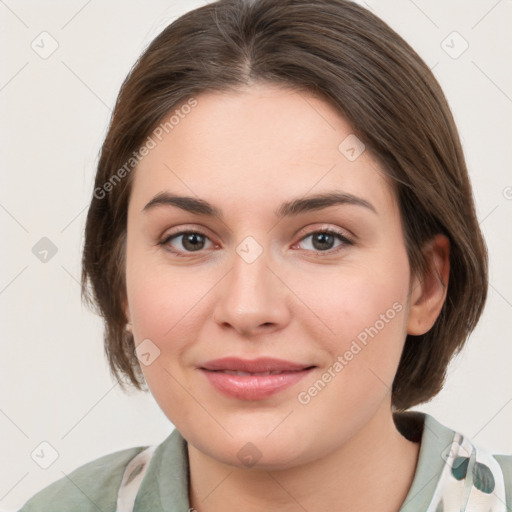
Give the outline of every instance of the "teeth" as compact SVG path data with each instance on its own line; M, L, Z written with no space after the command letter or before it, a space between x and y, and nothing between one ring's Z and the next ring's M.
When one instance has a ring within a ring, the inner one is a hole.
M281 371L276 371L256 372L250 373L242 371L224 370L220 371L223 373L234 375L242 376L261 375L274 375L284 373Z

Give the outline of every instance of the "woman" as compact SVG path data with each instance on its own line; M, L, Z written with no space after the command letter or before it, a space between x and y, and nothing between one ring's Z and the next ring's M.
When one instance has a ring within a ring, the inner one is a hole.
M452 115L439 85L420 57L392 29L365 9L346 0L220 1L185 14L165 29L143 53L122 86L102 151L87 220L83 257L83 297L105 317L105 348L115 378L144 390L145 384L176 429L161 445L120 451L91 462L37 494L21 510L215 511L262 510L497 511L512 507L512 455L491 455L426 414L406 410L433 398L442 388L449 360L460 350L479 319L487 294L487 250L477 222L465 161Z

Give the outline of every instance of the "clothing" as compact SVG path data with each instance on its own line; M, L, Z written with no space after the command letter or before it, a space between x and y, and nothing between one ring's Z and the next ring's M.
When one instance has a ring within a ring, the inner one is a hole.
M116 512L117 508L118 492L128 504L120 505L119 512L130 510L130 493L135 499L134 512L187 512L191 510L188 498L188 472L189 468L187 443L178 431L174 430L162 443L156 446L131 448L110 454L83 465L68 475L45 488L29 500L19 512L98 512ZM414 411L407 411L393 415L398 430L408 439L421 442L418 463L413 481L400 512L512 512L512 455L491 455L461 434L446 427L428 414Z

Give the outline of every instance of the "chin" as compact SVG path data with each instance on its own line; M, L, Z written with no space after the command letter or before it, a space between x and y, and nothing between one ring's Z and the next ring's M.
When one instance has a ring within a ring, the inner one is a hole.
M275 432L268 436L269 429L261 429L260 433L247 432L247 427L243 435L234 435L230 437L223 433L213 436L209 432L197 433L187 436L189 443L199 451L218 462L241 469L274 471L288 469L307 461L308 457L304 450L306 445L302 436L292 436L285 432L279 433ZM235 433L228 428L228 432Z

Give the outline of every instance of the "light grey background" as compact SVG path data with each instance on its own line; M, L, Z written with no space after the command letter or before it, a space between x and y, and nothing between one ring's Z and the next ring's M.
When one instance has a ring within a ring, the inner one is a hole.
M187 10L203 5L205 1L140 1L102 0L48 2L0 0L0 45L2 49L0 72L0 164L2 184L0 191L1 258L0 275L0 378L0 510L15 510L39 489L89 461L116 450L161 442L173 428L149 394L123 394L111 378L102 351L102 321L81 305L79 284L82 235L99 151L120 85L141 51L166 25ZM417 407L496 453L512 453L512 339L512 278L509 265L512 260L512 142L512 89L511 50L512 2L508 0L370 0L363 3L397 30L418 52L434 72L445 91L459 127L472 180L479 219L492 257L489 297L485 312L465 351L452 364L445 390L430 403ZM32 252L35 245L45 236L55 245L58 252L44 263ZM52 462L53 449L39 443L48 442L59 456L46 470L39 466ZM59 47L47 56L54 43Z

